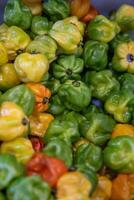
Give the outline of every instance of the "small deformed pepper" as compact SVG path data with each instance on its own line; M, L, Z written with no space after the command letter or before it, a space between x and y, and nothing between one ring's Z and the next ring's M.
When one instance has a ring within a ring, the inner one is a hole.
M29 8L25 5L23 3L21 0L9 0L6 5L4 13L4 21L6 24L10 26L14 25L20 27L25 30L30 28L31 24L32 16L32 14Z
M16 178L17 178L23 175L23 167L18 163L16 159L13 155L5 154L0 154L0 172L1 170L0 179L0 190L1 190L7 187L11 182L12 181ZM0 198L0 200L4 200L2 199Z
M33 149L31 141L29 139L23 138L19 137L21 138L17 138L11 141L5 142L2 143L0 147L0 151L1 153L5 153L10 154L15 156L18 161L24 164L28 162L28 161L32 156L34 153L34 149Z
M39 112L35 113L29 117L30 123L30 135L42 137L44 137L45 134L48 128L50 123L54 120L54 116L48 113L37 113Z
M54 157L50 157L47 155L41 153L38 153L34 154L30 161L27 163L26 167L27 171L27 175L31 176L36 175L40 175L43 179L44 181L48 182L50 186L55 187L56 187L57 182L60 177L68 171L68 170L63 161L58 159Z
M122 43L117 46L115 50L114 56L112 60L112 66L115 71L123 72L126 71L130 73L134 73L134 41L131 41L127 43Z
M27 117L19 106L12 102L3 102L0 108L0 141L8 141L16 139L14 138L20 137L26 134L28 130L29 122L27 118Z

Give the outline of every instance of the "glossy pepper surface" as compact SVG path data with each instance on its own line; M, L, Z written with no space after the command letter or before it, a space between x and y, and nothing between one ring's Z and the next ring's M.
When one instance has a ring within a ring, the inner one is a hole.
M19 77L22 82L37 82L41 81L42 78L45 73L47 73L47 72L49 68L48 60L45 55L39 53L35 54L25 53L21 53L15 60L15 65L14 63L15 69ZM32 70L32 74L31 72Z
M7 187L11 182L12 181L17 178L23 175L23 167L18 163L16 159L13 155L5 154L1 154L0 157L0 169L1 173L0 178L0 188L1 190Z
M3 65L7 63L8 61L8 55L7 50L3 44L4 43L0 42L0 59L1 57L0 61L0 65Z
M13 64L12 63L8 63L6 64L5 64L1 66L0 67L0 90L4 91L9 89L19 84L20 82L20 81L16 72Z
M24 164L31 158L34 153L34 149L33 149L31 141L28 139L20 137L21 138L17 138L11 141L5 142L2 143L0 147L0 151L1 153L5 153L10 154L15 156L18 161Z
M81 79L80 74L83 70L84 66L84 61L80 58L75 57L75 55L64 55L60 56L55 62L54 61L52 65L53 73L54 77L58 79L61 79L61 81L65 81L69 79L74 79L78 80Z
M111 21L104 16L100 15L99 15L95 17L89 24L87 29L89 38L93 40L97 40L98 41L107 43L111 41L116 35L116 34L120 32L120 28L116 22Z
M105 143L110 137L112 131L116 124L116 122L109 116L105 114L101 113L89 113L86 115L87 119L88 120L84 120L81 124L81 126L80 131L83 136L91 142L97 145L101 145L105 144Z
M115 71L123 72L126 71L130 73L134 73L134 41L131 41L127 43L122 43L117 46L115 50L114 56L112 60L112 66Z
M32 14L29 8L20 1L22 0L9 0L6 5L4 13L4 21L7 25L11 26L13 25L18 26L25 30L25 29L29 29L31 25L32 15Z
M88 166L89 168L90 169L94 171L98 171L102 166L103 162L103 157L101 148L91 143L87 144L81 144L77 149L75 155L75 161L76 165L81 166Z
M39 176L33 176L31 177L23 177L19 178L12 182L10 186L8 187L7 192L7 196L9 200L27 199L34 200L49 200L51 195L51 190L48 184L42 180Z
M2 103L0 109L0 141L9 141L14 139L18 137L24 136L27 132L28 130L29 122L26 116L23 111L19 106L12 102L6 102L6 101Z
M110 168L120 173L133 173L134 171L134 155L133 157L134 151L134 138L133 138L130 136L118 136L118 137L111 139L108 143L104 150L104 163Z
M21 107L25 113L25 114L29 116L30 115L31 115L34 109L35 103L35 98L33 93L29 88L22 84L23 85L19 85L15 87L11 88L4 93L0 98L0 104L6 101L10 101L15 103Z
M55 187L56 187L57 182L60 177L61 176L68 171L68 170L63 161L58 159L54 157L50 157L47 155L41 153L37 153L35 154L34 154L30 161L27 164L27 174L30 176L34 175L38 175L42 177L44 181L48 182L50 186Z
M54 116L49 113L35 113L29 117L30 123L30 135L38 136L40 137L44 137L45 134L48 128L50 123L54 120Z
M44 0L43 8L45 13L48 14L48 15L52 21L57 21L68 17L70 13L70 6L68 1L66 0L61 0L63 1L57 0Z
M66 166L70 167L72 164L73 158L71 146L69 145L63 140L59 138L55 138L53 139L44 147L43 152L43 153L53 157L55 157L61 160L63 160L66 165Z
M99 71L105 69L108 63L108 45L106 43L97 41L90 40L85 43L83 55L86 67L94 70Z
M67 80L64 84L63 83L59 89L58 94L61 100L65 106L67 108L76 111L81 111L84 107L88 106L91 100L91 91L85 83L81 81L75 80Z
M86 73L84 79L87 84L88 84L92 91L92 96L103 101L105 101L110 94L112 92L117 90L118 91L120 87L120 85L119 83L115 78L112 73L112 71L108 70L103 70L99 72L94 71L88 72Z

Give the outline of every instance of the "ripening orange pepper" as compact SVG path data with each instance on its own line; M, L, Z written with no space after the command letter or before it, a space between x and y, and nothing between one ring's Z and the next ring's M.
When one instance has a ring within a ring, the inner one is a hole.
M91 21L93 19L99 14L95 7L91 5L89 9L87 14L81 19L82 22L87 23Z
M126 135L134 137L134 126L129 124L117 124L114 129L111 136L112 138L123 135Z

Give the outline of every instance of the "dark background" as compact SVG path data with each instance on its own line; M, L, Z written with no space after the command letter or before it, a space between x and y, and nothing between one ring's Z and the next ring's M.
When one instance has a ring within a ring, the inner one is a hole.
M115 9L118 8L121 4L125 3L129 4L134 5L134 0L92 0L92 2L97 8L100 12L101 13L107 15L110 11ZM0 0L0 23L2 23L2 19L5 3L6 5L7 0Z

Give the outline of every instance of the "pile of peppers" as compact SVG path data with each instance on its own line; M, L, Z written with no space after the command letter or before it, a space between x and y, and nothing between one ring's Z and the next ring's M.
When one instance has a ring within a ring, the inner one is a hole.
M134 200L134 39L128 32L134 29L134 6L125 4L121 5L118 9L107 17L100 14L89 0L8 0L4 13L4 23L0 25L0 200Z

